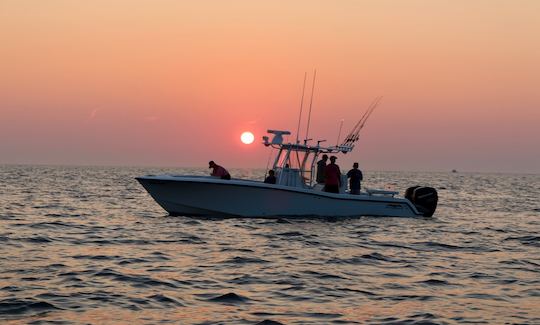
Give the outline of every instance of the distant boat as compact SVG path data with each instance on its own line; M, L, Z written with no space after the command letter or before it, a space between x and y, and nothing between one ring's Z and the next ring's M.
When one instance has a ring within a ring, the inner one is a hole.
M263 137L264 145L278 150L272 168L275 172L276 184L269 184L259 181L240 179L226 180L209 176L177 175L149 175L136 178L160 206L171 215L200 216L256 217L339 217L368 216L394 216L399 217L432 216L436 209L438 198L437 192L434 188L417 186L408 188L404 198L395 196L399 193L394 191L367 189L358 195L347 193L347 176L342 175L339 193L331 193L324 191L324 187L314 181L314 173L318 157L322 154L344 154L352 151L359 138L358 134L374 107L370 107L366 113L347 136L342 144L329 147L320 146L321 140L315 145L308 145L308 138L303 143L283 143L283 135L289 135L290 131L267 130L274 137L270 142L268 136Z
M454 169L453 168L452 173L457 173L457 171L458 170Z

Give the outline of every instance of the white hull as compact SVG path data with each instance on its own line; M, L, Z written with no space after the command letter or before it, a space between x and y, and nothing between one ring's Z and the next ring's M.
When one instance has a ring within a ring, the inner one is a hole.
M161 206L171 215L202 216L272 217L305 217L309 216L330 217L379 216L413 217L422 215L410 201L402 198L366 195L334 194L311 189L297 188L246 180L223 180L211 177L183 176L160 175L139 177L137 179L156 201Z

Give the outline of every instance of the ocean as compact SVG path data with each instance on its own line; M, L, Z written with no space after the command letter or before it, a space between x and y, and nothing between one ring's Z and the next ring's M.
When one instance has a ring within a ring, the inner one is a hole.
M439 189L439 205L433 218L362 217L341 219L232 219L170 217L159 207L133 177L148 174L171 173L208 174L208 169L93 167L0 166L0 324L372 324L540 324L540 175L412 172L364 172L363 187L394 189L402 192L412 185L428 185ZM262 179L264 170L233 170L233 177Z

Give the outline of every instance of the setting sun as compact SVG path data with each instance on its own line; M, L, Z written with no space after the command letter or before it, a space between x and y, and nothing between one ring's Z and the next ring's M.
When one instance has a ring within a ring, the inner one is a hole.
M254 139L254 137L253 133L252 133L248 131L242 133L240 138L243 144L249 144L253 143Z

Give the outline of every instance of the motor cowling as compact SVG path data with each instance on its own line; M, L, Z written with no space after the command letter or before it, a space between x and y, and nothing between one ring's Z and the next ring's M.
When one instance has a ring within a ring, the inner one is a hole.
M423 213L424 217L431 217L434 213L436 209L438 201L438 195L437 190L431 187L415 186L407 189L405 193L405 198L412 202L415 206L419 212Z

